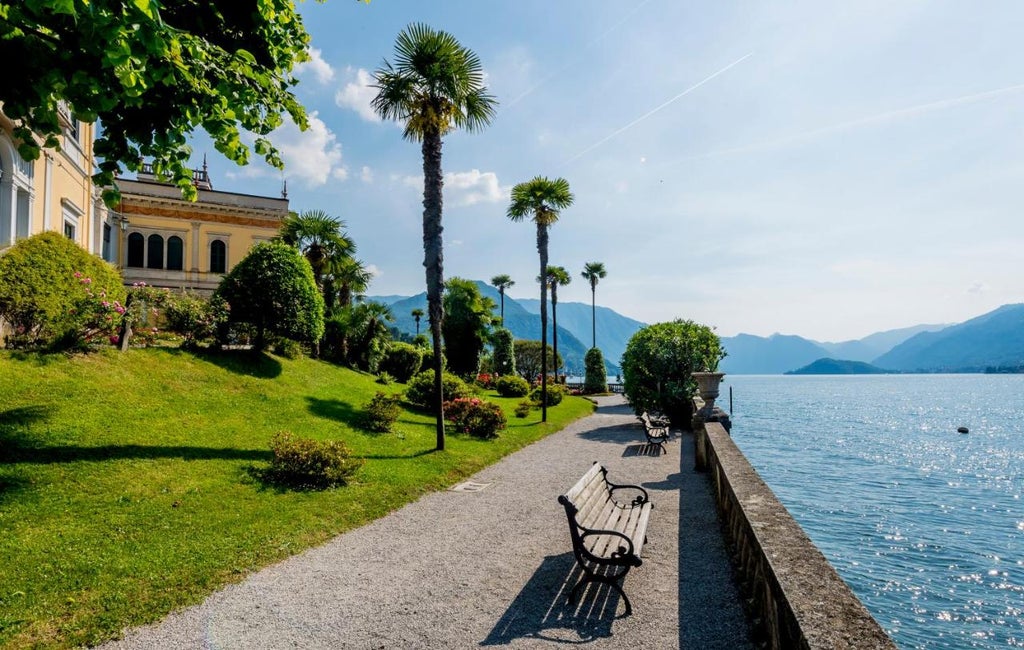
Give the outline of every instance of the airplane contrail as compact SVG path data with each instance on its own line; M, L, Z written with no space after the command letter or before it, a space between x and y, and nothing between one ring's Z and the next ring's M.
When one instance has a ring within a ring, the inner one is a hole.
M566 166L620 134L646 119L720 75L752 56L753 52L747 54L696 83L653 109L581 151L563 163L562 167Z
M640 4L636 5L633 10L617 22L609 27L599 35L589 41L581 48L577 52L576 56L572 57L559 67L528 88L510 101L503 104L503 108L507 109L513 106L523 99L531 94L537 89L576 63L582 52L587 50L596 43L602 40L637 13L640 9L652 0L644 0Z
M997 89L927 103L895 110L810 130L774 140L718 150L690 156L662 165L661 168L670 167L684 162L716 156L750 152L777 147L831 133L916 115L974 102L1018 91L1024 90L1024 83Z

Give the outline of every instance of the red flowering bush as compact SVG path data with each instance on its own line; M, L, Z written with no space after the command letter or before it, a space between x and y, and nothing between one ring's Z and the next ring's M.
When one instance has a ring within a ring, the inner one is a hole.
M506 417L498 405L473 397L455 399L444 403L445 419L453 423L457 430L477 438L488 439L496 437L499 431L505 428L507 423Z

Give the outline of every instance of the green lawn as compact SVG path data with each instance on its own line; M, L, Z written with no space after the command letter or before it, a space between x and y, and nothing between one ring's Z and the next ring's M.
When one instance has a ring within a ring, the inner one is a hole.
M168 348L69 357L0 352L0 647L66 647L96 643L117 636L124 627L157 620L175 608L197 603L214 590L253 571L386 514L430 491L445 488L496 460L593 411L590 401L571 397L549 411L549 422L542 426L538 410L523 420L511 415L517 400L486 395L504 408L510 424L497 440L483 441L450 434L445 452L433 452L435 433L431 417L404 410L393 434L371 434L354 425L360 409L377 390L398 391L402 385L379 386L372 377L309 359L291 360L267 356L252 361L246 354L196 355ZM271 435L283 429L303 437L344 440L366 462L349 486L322 492L283 491L261 485L251 470L267 465Z

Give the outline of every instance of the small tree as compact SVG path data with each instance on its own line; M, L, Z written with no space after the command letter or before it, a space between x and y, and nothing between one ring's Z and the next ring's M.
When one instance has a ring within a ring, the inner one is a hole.
M72 346L88 337L88 331L95 328L95 320L99 310L108 310L101 318L121 319L118 312L125 300L125 290L120 276L112 266L56 232L45 232L20 241L0 257L0 316L9 322L14 332L14 342L26 345L50 346L62 342Z
M424 354L423 349L408 343L392 341L389 345L379 366L379 370L388 373L401 383L405 383L420 371L423 362Z
M635 411L658 410L667 415L674 426L688 428L692 414L692 399L697 387L690 374L695 371L716 369L725 352L718 337L711 328L688 320L679 320L647 326L635 333L628 343L622 358L622 367L626 396Z
M229 323L251 323L257 333L254 349L261 350L266 346L268 333L296 340L314 343L322 337L324 332L324 303L315 283L310 265L296 248L280 242L262 242L253 247L248 254L222 281L215 294L226 301L230 308Z
M531 382L539 378L544 370L544 360L541 354L541 342L532 340L517 340L514 344L515 367L518 374L525 379ZM547 358L554 358L553 352L550 345L547 345ZM562 364L562 359L555 359L556 364Z
M491 338L493 348L492 369L495 374L500 376L509 375L514 375L516 372L516 362L514 348L514 336L511 331L503 327L499 327L493 332Z
M487 340L492 320L493 302L489 299L482 297L477 286L474 282L460 278L452 278L445 283L444 306L445 318L442 325L445 345L445 355L450 371L464 378L474 378L479 368L480 358Z
M601 350L595 347L587 351L585 358L585 371L584 392L589 394L594 393L602 393L607 392L607 378L606 369Z

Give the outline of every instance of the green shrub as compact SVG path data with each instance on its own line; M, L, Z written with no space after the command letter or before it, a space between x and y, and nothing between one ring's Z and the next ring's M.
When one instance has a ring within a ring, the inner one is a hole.
M341 441L317 441L309 439L297 438L287 432L279 432L272 437L271 448L273 456L270 467L264 474L265 478L276 484L301 489L321 489L346 484L348 480L363 464L363 460L352 456L351 450Z
M391 431L400 414L400 396L388 396L382 392L377 392L373 398L363 407L362 418L362 424L365 429L376 432L386 433Z
M192 348L215 339L220 328L227 322L228 316L227 304L223 299L215 298L207 299L192 293L169 293L164 299L162 309L165 327L169 330L181 335L183 339L182 347Z
M515 408L514 413L517 418L526 418L530 413L533 410L534 406L530 401L524 400L519 403Z
M408 343L393 341L388 347L380 364L379 368L393 376L399 383L406 383L419 372L423 363L424 354L423 349Z
M394 382L394 378L387 372L382 371L377 374L376 383L386 386L390 385Z
M597 393L604 393L608 391L607 382L607 373L601 350L597 348L592 348L586 352L585 361L585 375L583 392L588 394Z
M304 352L302 344L291 339L278 337L273 346L273 352L282 357L293 360L303 358Z
M466 397L444 402L445 419L453 423L455 429L460 432L465 433L477 438L488 439L496 437L499 431L506 427L507 421L503 412L498 405L473 397Z
M524 397L528 395L530 391L530 386L528 382L520 377L512 375L506 375L498 378L495 383L495 387L498 393L503 397Z
M408 401L416 406L427 409L432 409L437 399L434 389L434 373L431 369L420 373L410 380L405 396ZM446 372L442 376L442 387L444 399L453 399L472 396L473 392L471 388L457 376Z
M515 375L516 371L514 347L514 335L507 329L502 327L495 330L491 337L493 352L491 364L492 372L501 375Z
M565 388L561 385L549 383L547 387L547 396L546 405L550 407L558 405L562 400L565 394ZM543 403L542 398L542 387L538 386L530 394L530 400L535 404L540 405Z
M688 320L678 320L646 326L632 336L622 357L622 370L625 394L631 406L638 414L644 411L665 413L674 426L689 428L692 415L692 398L697 389L696 383L690 374L695 371L716 369L719 362L726 354L718 337L711 328Z
M317 342L324 334L324 304L322 296L315 283L309 263L296 248L280 242L261 242L252 247L246 256L222 280L215 294L230 304L230 323L250 323L256 330L255 346L260 350L266 345L268 335L276 335L302 341Z
M114 267L55 232L45 232L20 241L0 257L0 315L10 323L13 333L8 342L12 346L48 346L77 347L94 340L107 340L114 335L124 313L125 291L120 276Z

